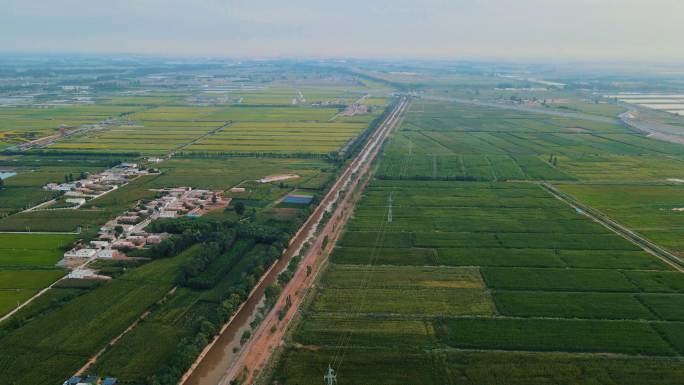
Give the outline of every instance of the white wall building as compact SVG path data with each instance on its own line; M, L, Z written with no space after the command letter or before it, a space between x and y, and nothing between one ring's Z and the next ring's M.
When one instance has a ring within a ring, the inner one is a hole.
M84 248L82 249L73 249L68 251L64 253L64 257L67 258L90 258L95 256L97 252L97 249Z

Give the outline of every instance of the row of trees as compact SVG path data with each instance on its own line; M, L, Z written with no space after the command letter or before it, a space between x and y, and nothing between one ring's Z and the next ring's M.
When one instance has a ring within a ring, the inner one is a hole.
M194 335L181 340L169 359L147 382L153 385L169 385L176 384L198 355L237 310L241 303L245 301L253 288L269 266L276 261L290 236L289 232L285 229L273 226L206 219L195 220L178 219L159 222L155 226L155 230L163 230L176 236L189 237L199 228L207 229L211 235L202 241L189 259L182 265L178 280L179 284L196 289L208 289L213 287L241 262L246 255L250 255L249 263L240 265L241 273L234 284L214 302L205 302L209 306L206 314L195 321L193 325ZM267 302L274 303L279 292L279 288L274 287L267 290ZM250 254L256 244L269 245L264 252Z
M171 256L171 251L180 252L183 244L170 239L177 237L192 239L199 239L196 234L198 230L203 234L211 234L200 240L201 244L197 251L181 268L178 283L194 288L203 288L214 287L217 281L199 280L198 277L211 277L207 272L217 271L216 277L221 278L233 270L238 262L249 256L249 263L240 265L241 272L240 277L225 293L221 293L217 302L204 302L213 305L209 307L208 314L194 322L194 336L182 339L172 355L156 374L148 378L147 383L153 385L175 385L203 349L246 299L251 291L264 273L281 255L281 251L287 247L292 236L303 224L310 215L318 200L317 197L310 206L299 211L297 217L284 222L272 220L266 224L247 223L204 219L180 219L156 221L151 224L150 232L166 232L173 235L166 240L167 246L157 245L150 251L158 257ZM265 313L273 307L284 284L289 281L300 262L301 257L297 256L292 259L284 272L279 275L277 283L268 287L265 292L265 306L261 309L258 318L250 326L255 329ZM252 246L257 244L268 245L264 252L254 253ZM245 212L244 204L236 203L235 208L240 216ZM278 312L284 314L291 305L291 300L288 300L285 307ZM326 184L326 189L334 182L332 177ZM239 246L248 241L250 247ZM308 243L303 250L309 248ZM250 338L248 333L244 339Z
M73 182L73 181L77 179L75 178L73 173L69 173L64 175L64 179L65 183ZM81 171L78 178L80 180L85 179L88 177L88 173Z

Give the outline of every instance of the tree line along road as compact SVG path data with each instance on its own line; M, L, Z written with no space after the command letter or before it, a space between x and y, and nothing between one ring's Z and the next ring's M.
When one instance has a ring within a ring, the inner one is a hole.
M387 117L369 138L361 151L347 166L311 215L293 238L283 256L266 274L243 305L224 328L220 334L202 354L180 381L181 385L228 384L240 375L242 383L251 383L269 360L275 348L281 344L283 335L295 314L306 292L312 285L328 252L332 249L352 212L353 208L370 176L371 166L381 149L384 142L395 127L399 124L410 104L410 100L402 97ZM252 338L236 354L232 350L241 337L241 332L250 321L252 315L261 301L265 288L275 282L279 273L287 266L291 258L298 253L306 242L310 242L311 246L302 258L298 268L290 282L283 288L275 305L252 334ZM287 312L279 320L278 311L286 305L288 298L291 303ZM327 211L329 219L318 233L317 231ZM276 330L272 332L274 325Z

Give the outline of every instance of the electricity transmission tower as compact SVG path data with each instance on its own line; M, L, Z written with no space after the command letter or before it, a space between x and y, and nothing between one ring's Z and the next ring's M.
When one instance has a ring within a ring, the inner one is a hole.
M329 364L327 374L323 377L326 385L333 385L337 383L336 379L336 375L330 365Z

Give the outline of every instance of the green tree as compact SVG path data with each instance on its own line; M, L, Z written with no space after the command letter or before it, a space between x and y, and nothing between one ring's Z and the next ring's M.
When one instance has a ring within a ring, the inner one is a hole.
M237 214L241 216L244 214L245 210L245 205L242 201L238 202L234 205L234 209Z

